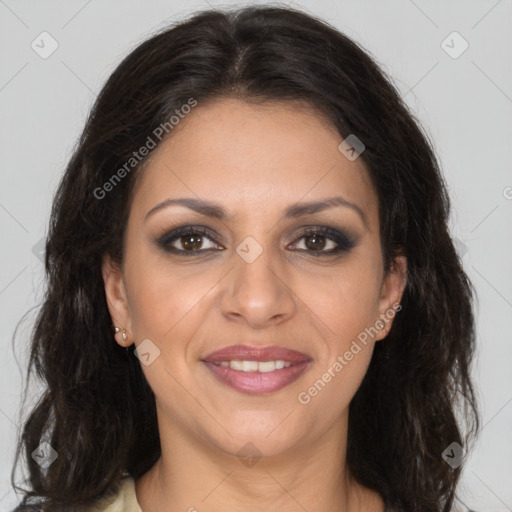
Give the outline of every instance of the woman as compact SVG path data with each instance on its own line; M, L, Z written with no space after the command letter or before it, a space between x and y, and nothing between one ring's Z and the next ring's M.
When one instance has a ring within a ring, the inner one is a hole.
M31 478L22 506L43 510L205 511L280 510L335 511L451 511L465 451L479 425L470 368L474 346L473 289L458 258L448 230L449 198L431 145L392 84L366 52L331 26L299 11L272 7L252 7L231 11L206 11L147 40L123 60L101 91L55 197L46 248L47 293L34 330L30 363L48 386L25 424L17 455L24 450ZM462 403L465 414L456 419L455 408Z

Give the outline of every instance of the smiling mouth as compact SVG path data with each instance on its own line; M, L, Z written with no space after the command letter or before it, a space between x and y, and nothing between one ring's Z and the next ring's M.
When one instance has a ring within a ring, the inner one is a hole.
M239 392L252 395L272 393L280 390L297 380L307 369L312 364L312 359L303 353L283 347L273 346L264 348L244 345L237 345L215 351L200 361L206 366L219 382Z
M292 365L292 362L281 360L263 361L243 360L233 360L229 361L223 361L219 363L213 363L224 367L228 367L234 370L246 372L253 372L266 373L286 368Z

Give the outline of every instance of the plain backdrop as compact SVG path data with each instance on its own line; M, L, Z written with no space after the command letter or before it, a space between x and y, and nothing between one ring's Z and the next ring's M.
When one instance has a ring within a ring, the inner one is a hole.
M451 195L453 209L450 225L467 272L478 292L477 316L478 352L474 370L482 411L482 429L477 447L467 455L467 463L459 491L464 508L492 512L512 510L512 340L512 250L512 4L511 0L447 1L405 0L383 1L310 0L290 3L328 21L363 45L394 78L396 85L433 140ZM42 298L44 277L40 249L46 230L53 193L97 93L120 59L154 31L199 9L247 4L172 0L144 1L54 0L42 1L0 0L0 127L0 218L2 249L0 281L1 336L0 341L0 510L12 510L18 500L9 482L18 431L23 370L27 361L28 339L36 308L20 326L13 345L13 331L24 313L37 306ZM59 45L50 56L40 54L51 50L53 45Z

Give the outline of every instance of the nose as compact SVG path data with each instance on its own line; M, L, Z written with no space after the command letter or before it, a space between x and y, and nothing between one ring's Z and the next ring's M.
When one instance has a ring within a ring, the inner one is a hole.
M220 304L221 310L224 316L232 321L242 322L255 329L259 329L286 321L294 315L296 310L296 302L289 278L277 256L271 254L271 250L265 250L253 261L244 259L237 253L233 254L234 267L227 276L229 280L222 296Z

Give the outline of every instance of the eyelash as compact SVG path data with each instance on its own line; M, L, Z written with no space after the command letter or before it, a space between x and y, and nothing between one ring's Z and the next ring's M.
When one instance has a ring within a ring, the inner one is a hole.
M207 238L212 242L219 245L214 239L209 230L201 226L184 226L175 229L158 238L156 242L164 251L188 257L207 253L208 252L219 251L219 249L208 249L190 250L178 249L170 246L174 241L185 235L199 235ZM299 252L306 252L315 257L329 256L343 252L347 252L355 246L354 241L348 236L343 233L328 227L319 227L309 228L300 234L292 244L296 244L299 240L312 235L321 235L336 243L337 247L328 251L322 250L317 251L304 249L298 249Z

